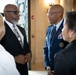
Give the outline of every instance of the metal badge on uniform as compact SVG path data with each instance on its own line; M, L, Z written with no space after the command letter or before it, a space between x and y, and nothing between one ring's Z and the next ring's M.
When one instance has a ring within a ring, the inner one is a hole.
M61 42L59 45L60 47L64 47L64 43Z

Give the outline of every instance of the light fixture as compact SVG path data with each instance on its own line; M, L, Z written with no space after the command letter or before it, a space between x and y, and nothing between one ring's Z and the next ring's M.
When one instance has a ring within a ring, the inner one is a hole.
M49 0L51 1L49 4L49 6L55 5L54 4L53 0Z
M45 0L45 3L47 7L47 11L48 9L48 8L52 6L53 4L54 6L54 0Z

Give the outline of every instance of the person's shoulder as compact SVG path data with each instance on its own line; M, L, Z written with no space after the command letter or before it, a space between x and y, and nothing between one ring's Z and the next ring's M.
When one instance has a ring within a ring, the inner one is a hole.
M65 48L58 53L60 55L64 55L62 56L69 57L67 56L71 54L68 54L72 52L70 48L69 46L69 48Z
M50 25L46 28L49 29L53 27L53 25Z
M53 25L49 25L46 30L46 34L48 32L50 32L51 28L52 30Z
M52 27L54 25L50 25L47 27Z

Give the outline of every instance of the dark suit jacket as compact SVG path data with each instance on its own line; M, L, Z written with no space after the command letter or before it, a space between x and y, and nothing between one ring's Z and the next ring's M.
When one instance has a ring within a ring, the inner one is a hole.
M63 49L68 43L62 40L64 39L61 38L61 34L63 26L63 22L62 22L59 28L55 34L55 38L54 36L53 39L51 35L53 27L53 25L51 25L47 28L46 33L46 39L44 49L44 59L45 69L48 65L49 66L52 68L53 71L54 67L54 57L55 53ZM52 40L53 41L49 40L52 38Z
M71 42L66 48L56 55L55 60L55 68L54 75L76 75L76 40L75 40Z
M31 52L28 44L26 39L26 35L24 29L22 27L18 26L18 27L23 35L24 37L24 47L22 48L17 38L13 32L7 24L8 23L4 22L6 31L5 35L1 41L1 43L9 53L11 53L14 57L21 54L25 55L26 54L30 52ZM28 75L27 64L26 62L24 65L16 63L17 65L17 67L19 71L21 74L22 75ZM9 62L8 61L8 63L9 63Z

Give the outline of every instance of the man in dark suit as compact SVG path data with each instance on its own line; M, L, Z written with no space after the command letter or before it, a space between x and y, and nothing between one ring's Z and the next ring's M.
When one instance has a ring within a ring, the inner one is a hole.
M6 32L4 37L1 41L1 43L5 48L8 52L14 56L17 68L21 75L28 75L28 71L27 62L29 62L31 59L31 51L27 42L26 37L25 30L21 27L17 25L18 19L19 21L19 15L20 17L19 12L19 10L16 5L10 4L9 4L5 6L4 11L5 21L4 21ZM15 34L15 32L14 27L15 27L18 33L16 33L20 36L17 37ZM21 42L23 43L20 43Z
M50 23L52 25L48 26L48 27L46 31L46 39L44 49L44 61L45 67L49 75L50 73L51 75L51 70L54 70L54 57L56 52L58 52L64 48L67 44L67 42L63 41L61 32L62 32L63 25L64 19L63 21L63 16L64 10L62 6L57 4L55 5L53 5L53 6L49 8L47 15Z

